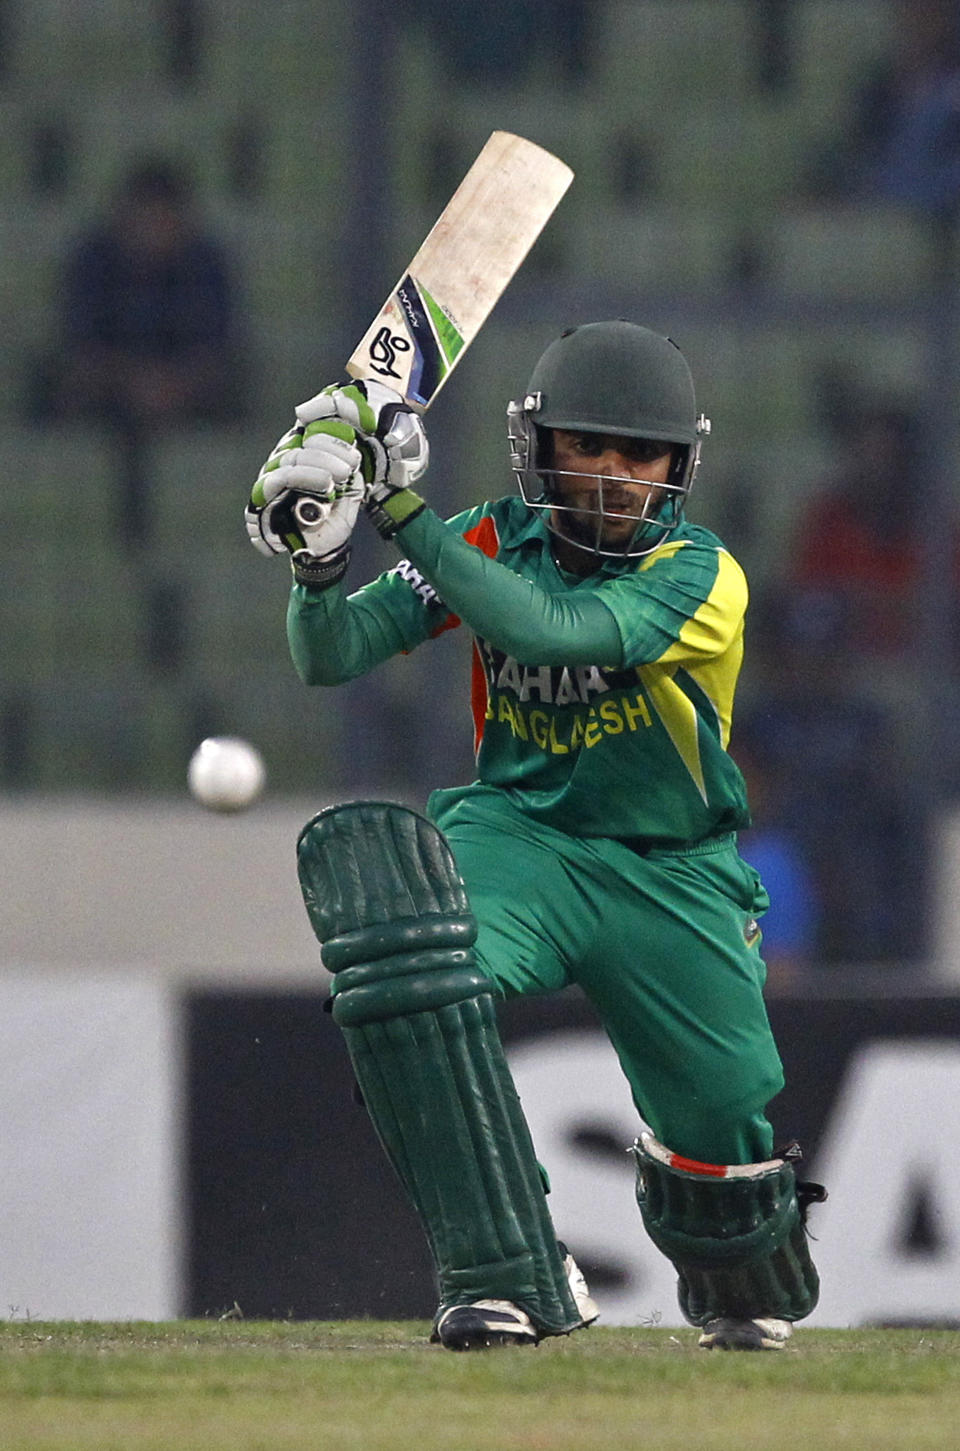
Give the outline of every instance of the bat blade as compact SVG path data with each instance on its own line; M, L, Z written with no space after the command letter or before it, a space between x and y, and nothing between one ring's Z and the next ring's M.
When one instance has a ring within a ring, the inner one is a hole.
M346 372L355 379L378 378L401 393L409 405L422 412L430 406L522 263L574 177L570 167L538 145L508 132L493 132L346 365Z

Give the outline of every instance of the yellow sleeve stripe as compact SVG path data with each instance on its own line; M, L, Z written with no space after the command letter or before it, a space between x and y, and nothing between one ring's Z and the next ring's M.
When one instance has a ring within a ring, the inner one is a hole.
M669 541L660 545L643 559L637 569L638 574L645 572L658 562L671 558L688 545L689 541L681 539Z
M716 578L708 596L681 628L678 637L661 656L658 663L682 663L692 666L723 653L734 642L741 630L748 597L746 578L740 565L725 549L717 549L718 565Z
M641 679L651 708L655 710L705 803L708 799L699 746L699 718L694 704L674 680L672 672L665 671L659 661L657 664L639 667L637 672Z
M743 621L747 600L747 583L741 567L726 550L717 549L717 575L707 598L683 625L676 640L655 663L638 668L647 696L704 802L708 799L700 748L700 731L705 728L696 704L675 678L679 668L714 712L722 746L727 747L733 696L741 662Z

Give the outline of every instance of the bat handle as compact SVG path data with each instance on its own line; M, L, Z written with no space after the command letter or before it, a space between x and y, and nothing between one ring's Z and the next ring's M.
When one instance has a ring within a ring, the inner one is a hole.
M309 527L321 522L325 515L326 510L324 504L316 498L309 496L303 496L296 501L293 512L298 523Z

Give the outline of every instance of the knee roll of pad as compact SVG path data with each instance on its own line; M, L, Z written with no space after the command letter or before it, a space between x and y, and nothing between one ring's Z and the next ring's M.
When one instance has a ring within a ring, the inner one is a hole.
M342 1028L445 1006L490 991L490 982L476 968L471 950L478 931L449 847L439 831L416 812L387 803L360 802L323 811L303 828L298 841L298 866L302 892L313 929L321 943L323 964L335 975L333 1015Z
M793 1164L783 1157L755 1165L704 1165L672 1153L649 1133L643 1133L634 1147L637 1164L637 1199L647 1233L678 1271L678 1292L681 1309L691 1323L700 1325L716 1317L801 1319L816 1306L820 1283L810 1256L804 1224L806 1204L826 1197L820 1186L802 1185L799 1197Z
M305 903L327 967L334 975L333 1017L342 1029L359 1087L378 1136L421 1218L437 1269L442 1307L487 1298L511 1300L525 1310L540 1333L565 1333L581 1324L548 1214L539 1167L499 1038L491 983L477 967L472 949L477 930L450 848L429 819L392 803L360 802L328 809L309 821L298 839L298 868Z

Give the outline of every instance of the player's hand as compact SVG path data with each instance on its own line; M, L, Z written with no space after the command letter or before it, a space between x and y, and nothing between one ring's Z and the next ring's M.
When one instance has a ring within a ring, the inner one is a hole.
M429 444L421 418L407 406L399 394L377 381L368 380L344 385L332 385L296 408L299 423L309 425L318 420L335 418L352 427L363 455L362 471L367 486L364 503L380 532L388 537L399 527L397 521L385 512L383 506L391 495L410 487L422 477L429 463Z
M346 571L350 559L352 534L363 499L363 483L356 477L337 498L326 500L314 494L298 494L292 511L295 523L293 538L302 538L302 546L292 550L293 573L298 582L316 587L325 588L339 580Z
M247 532L255 548L266 555L287 552L292 556L294 573L300 581L328 585L343 575L349 559L350 539L365 491L353 429L335 419L291 429L279 442L263 466L244 514Z

